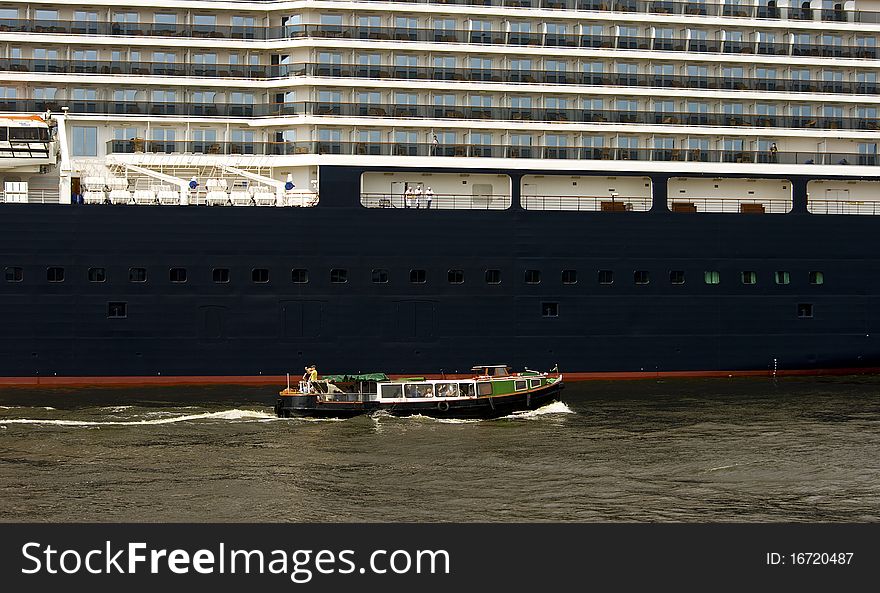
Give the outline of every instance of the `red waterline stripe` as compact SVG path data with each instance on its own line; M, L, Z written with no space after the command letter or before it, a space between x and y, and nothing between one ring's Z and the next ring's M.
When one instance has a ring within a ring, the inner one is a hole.
M287 376L242 376L199 375L195 376L78 376L0 377L0 386L19 387L80 387L103 386L150 386L219 385L286 386ZM665 378L712 378L735 377L772 377L774 372L766 370L693 370L689 371L587 372L563 372L564 380L570 382L597 380L631 380ZM880 367L856 367L789 370L778 370L775 376L809 376L871 374L880 373ZM388 375L393 379L404 377L420 376L435 380L473 378L471 374L428 374L420 375L411 373ZM290 382L300 380L298 376Z

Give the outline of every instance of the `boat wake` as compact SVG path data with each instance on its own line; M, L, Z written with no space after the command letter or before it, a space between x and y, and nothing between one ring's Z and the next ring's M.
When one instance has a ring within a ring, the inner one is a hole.
M555 401L537 409L518 412L513 413L502 418L505 419L526 419L538 417L550 414L574 414L576 413L562 401Z
M496 420L525 420L537 418L548 415L561 414L575 414L564 402L556 401L545 405L537 409L517 412L499 418ZM422 420L439 423L450 424L467 424L489 422L494 420L472 419L437 418L426 416L419 414L408 416L403 416L400 418Z
M142 420L119 421L115 420L101 421L70 420L56 419L4 419L0 421L3 425L22 424L66 426L77 427L128 426L160 425L203 420L256 421L269 421L278 419L275 415L259 411L234 409L224 411L203 413Z

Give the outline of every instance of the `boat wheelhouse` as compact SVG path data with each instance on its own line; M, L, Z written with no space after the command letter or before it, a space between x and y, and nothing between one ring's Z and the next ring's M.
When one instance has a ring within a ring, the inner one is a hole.
M452 378L430 379L415 377L391 379L381 373L350 375L332 375L310 383L302 381L296 389L288 388L280 392L275 405L275 413L280 417L304 416L313 417L349 417L383 411L396 416L420 415L443 418L498 418L515 412L535 409L553 401L561 400L562 375L528 370L512 374L505 365L487 365L472 368L479 373L469 378Z

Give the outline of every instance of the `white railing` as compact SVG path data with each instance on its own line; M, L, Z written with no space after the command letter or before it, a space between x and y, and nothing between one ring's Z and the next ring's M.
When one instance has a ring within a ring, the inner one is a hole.
M26 194L17 192L8 192L0 191L0 203L28 203L55 204L59 203L60 199L58 190L39 190L29 189Z
M524 210L571 211L635 212L645 212L651 209L652 203L652 197L600 196L580 196L570 195L560 196L538 195L522 195L521 204Z

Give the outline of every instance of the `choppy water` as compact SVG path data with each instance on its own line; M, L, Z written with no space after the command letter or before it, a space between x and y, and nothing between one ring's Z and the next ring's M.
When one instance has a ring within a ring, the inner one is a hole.
M441 421L424 418L364 417L341 421L280 420L271 415L275 389L234 387L0 391L0 520L5 521L604 521L877 521L880 517L880 376L800 379L724 379L568 384L565 401L538 411L493 421Z

